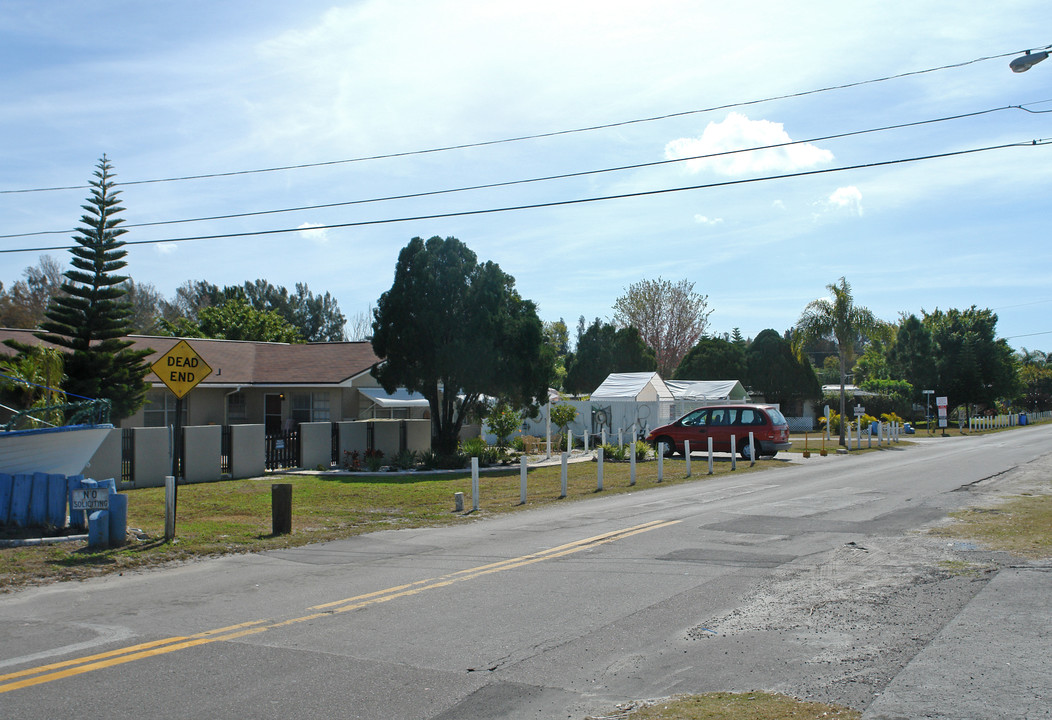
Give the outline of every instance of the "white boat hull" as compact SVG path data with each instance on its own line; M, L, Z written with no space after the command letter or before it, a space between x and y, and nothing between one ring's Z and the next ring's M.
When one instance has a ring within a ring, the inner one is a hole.
M51 428L0 432L0 473L17 474L41 472L50 474L75 475L82 474L93 456L107 436L114 428L110 425L79 425Z

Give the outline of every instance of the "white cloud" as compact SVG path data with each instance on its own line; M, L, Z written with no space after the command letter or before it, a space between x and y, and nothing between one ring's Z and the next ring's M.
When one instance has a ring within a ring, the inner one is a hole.
M859 216L863 216L862 199L862 195L860 190L854 186L849 186L836 189L829 197L827 202L830 207L848 210L850 212Z
M327 229L321 229L322 225L315 223L303 223L296 228L300 231L299 235L305 239L313 241L320 244L326 244L329 240Z
M723 218L710 218L703 215L697 214L693 217L696 223L709 226L713 226L718 225L723 223Z
M174 243L161 243L154 245L154 248L157 253L161 255L170 255L174 253L178 250L178 245Z
M708 124L700 137L676 139L666 144L665 158L674 159L710 155L793 142L781 123L764 120L751 120L743 114L732 112L721 122ZM740 176L754 173L789 172L805 169L831 162L834 156L832 152L808 143L790 146L687 161L687 170L696 173L708 169L725 176Z

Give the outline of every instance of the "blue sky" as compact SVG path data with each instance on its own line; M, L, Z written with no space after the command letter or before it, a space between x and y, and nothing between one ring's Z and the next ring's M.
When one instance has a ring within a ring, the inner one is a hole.
M669 115L666 119L462 149L262 173L122 186L127 225L371 199L618 167L862 131L1017 106L1052 112L1052 61L1018 75L1008 70L1009 57L970 61L1052 44L1052 6L1045 0L934 2L633 2L329 2L0 0L0 191L85 185L104 152L124 182L313 164L508 139ZM877 163L1052 138L1052 115L1006 109L966 118L727 156L466 192L222 220L131 228L127 273L170 297L186 279L233 285L259 278L333 293L348 318L366 309L391 283L398 252L413 236L455 236L512 275L544 320L610 318L615 299L639 279L688 279L709 298L711 332L784 330L841 275L852 284L856 301L888 321L904 313L978 305L998 312L998 332L1017 348L1052 349L1052 253L1048 210L1052 196L1052 147L1039 144L912 162L579 204L318 230L313 228L656 191ZM77 225L85 189L0 193L0 235L66 230ZM0 280L9 286L42 251L0 254ZM0 238L0 250L68 245L70 234ZM289 228L293 233L166 243L151 241ZM867 81L958 63L959 67L872 83ZM50 250L65 266L68 251Z

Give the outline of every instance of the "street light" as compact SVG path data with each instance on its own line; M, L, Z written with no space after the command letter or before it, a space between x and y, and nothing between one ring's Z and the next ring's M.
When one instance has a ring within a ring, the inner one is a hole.
M1052 45L1041 50L1035 51L1026 50L1023 56L1013 59L1010 63L1010 67L1013 72L1020 73L1025 72L1038 63L1048 58Z

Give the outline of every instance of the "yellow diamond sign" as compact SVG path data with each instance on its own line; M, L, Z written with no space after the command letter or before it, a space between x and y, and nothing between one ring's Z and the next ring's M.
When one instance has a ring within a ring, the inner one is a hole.
M175 346L151 365L151 369L166 386L179 398L184 397L189 391L210 374L212 370L185 340L180 340Z

